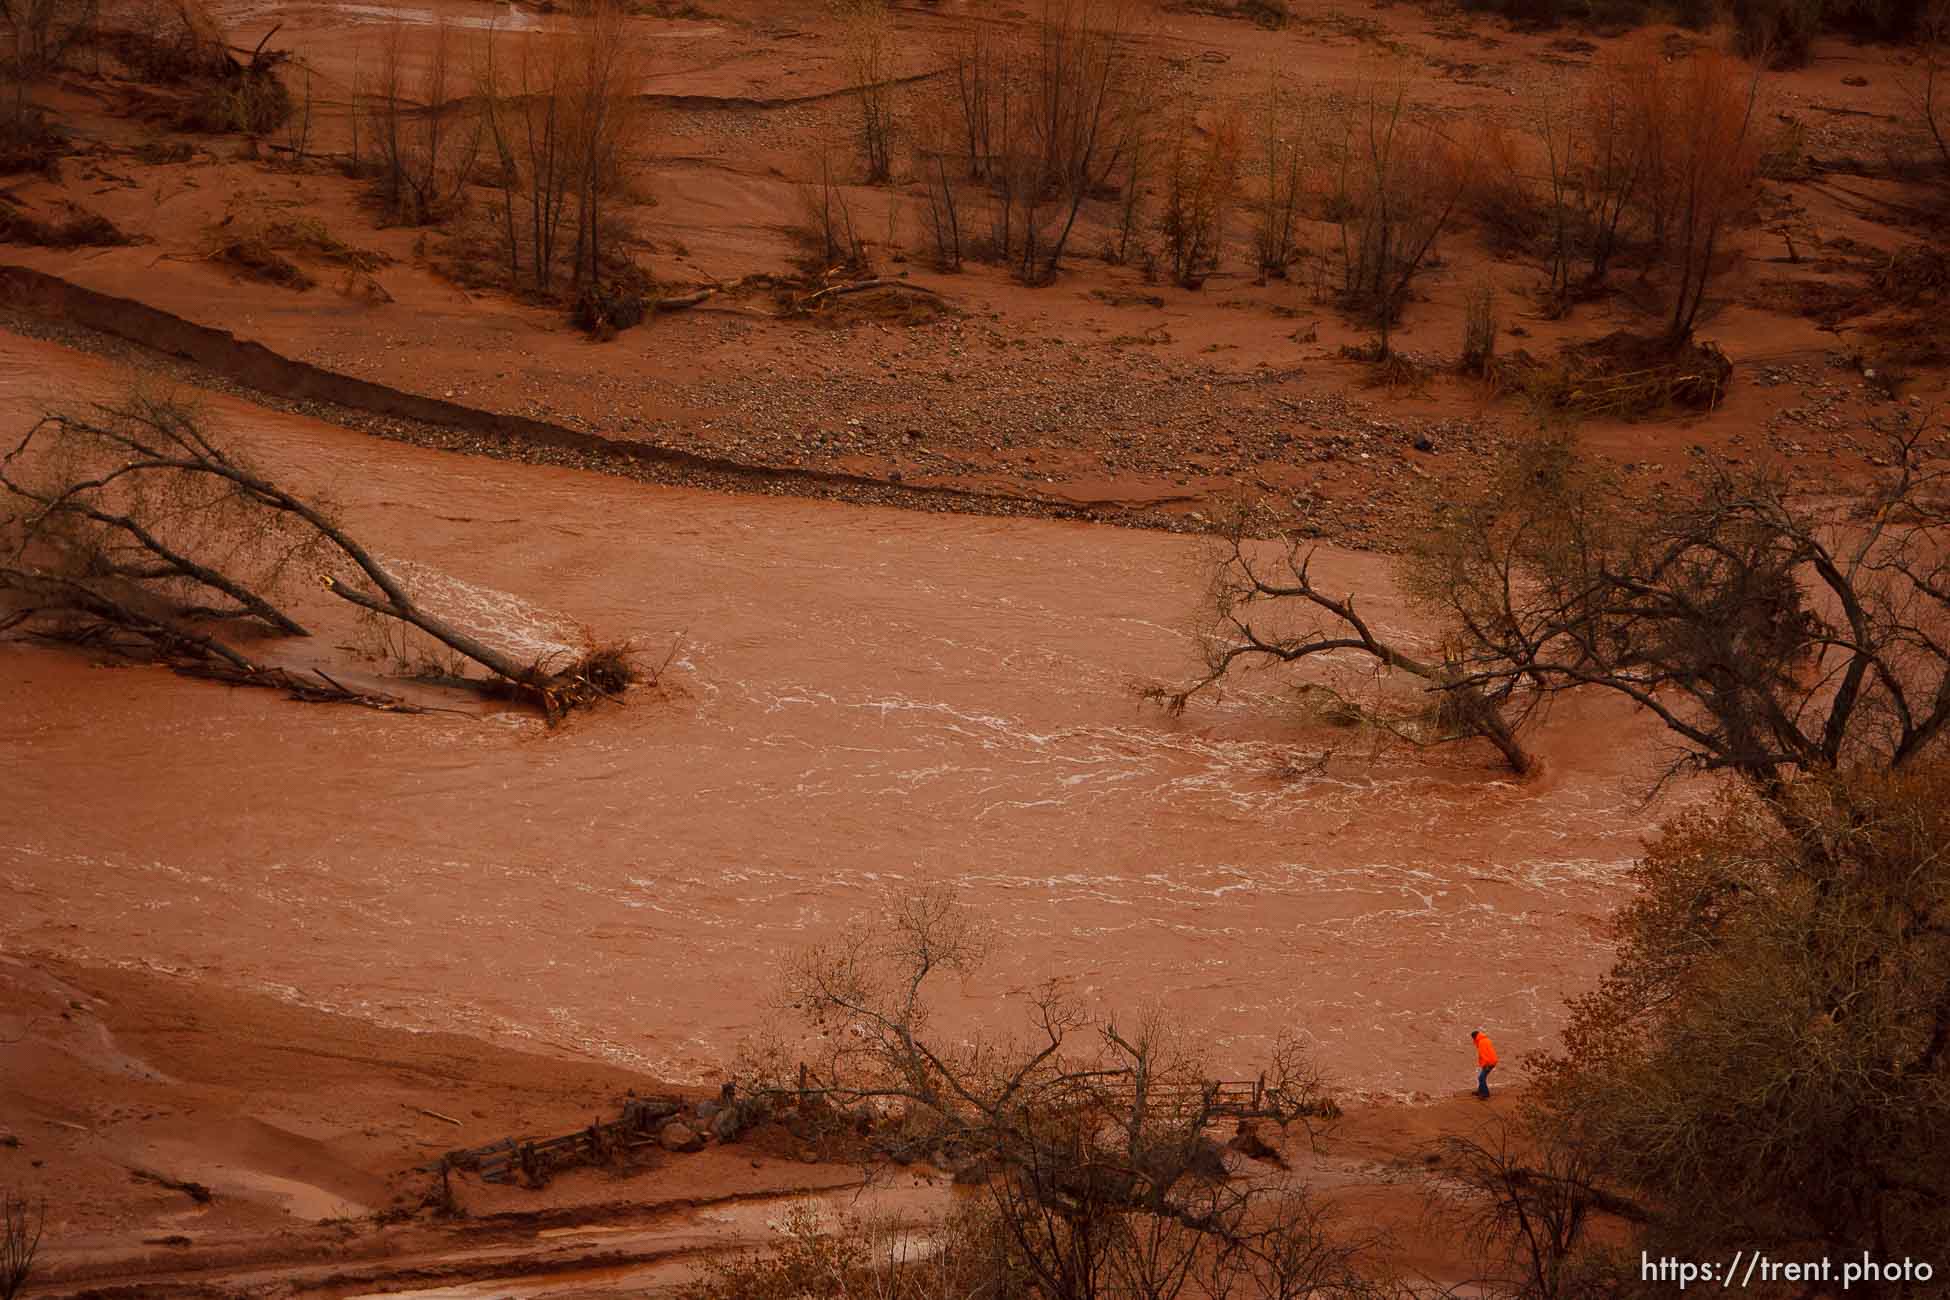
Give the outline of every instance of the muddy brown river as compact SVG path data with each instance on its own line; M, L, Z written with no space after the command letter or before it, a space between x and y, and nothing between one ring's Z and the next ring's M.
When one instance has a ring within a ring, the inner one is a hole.
M1308 776L1285 771L1320 747L1263 680L1173 720L1139 704L1131 684L1189 672L1201 544L1165 534L653 489L616 478L433 453L213 398L209 407L288 480L331 492L376 550L416 561L415 580L504 639L541 648L577 623L659 650L679 638L666 692L547 731L530 715L466 705L466 715L391 716L181 680L161 670L93 668L52 649L0 646L1 938L6 946L151 965L410 1027L453 1029L636 1065L675 1080L710 1078L759 1020L778 960L904 881L949 881L1001 931L992 977L967 989L954 1014L1005 1022L1012 994L1053 975L1113 1008L1160 1001L1209 1033L1223 1068L1243 1072L1282 1028L1302 1032L1345 1086L1371 1092L1455 1091L1471 1083L1470 1028L1492 1027L1509 1063L1552 1039L1563 997L1592 981L1604 958L1596 921L1617 901L1619 875L1664 807L1641 805L1657 753L1650 728L1613 708L1561 708L1542 735L1547 774L1525 785L1503 780L1485 752L1346 752ZM40 402L58 365L64 393L108 392L117 379L102 365L11 336L0 340L0 412L9 426ZM1377 558L1324 552L1318 567L1366 592L1382 626L1408 626ZM316 599L304 607L332 631L290 651L292 663L348 663L349 621Z

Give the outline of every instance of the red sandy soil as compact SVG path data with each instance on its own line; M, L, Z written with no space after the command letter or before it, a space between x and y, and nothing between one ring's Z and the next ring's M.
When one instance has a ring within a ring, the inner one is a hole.
M1319 533L1385 544L1421 486L1470 480L1488 449L1527 427L1523 414L1476 383L1437 374L1420 392L1373 390L1338 349L1365 337L1299 283L1254 284L1243 268L1248 219L1235 216L1230 264L1194 293L1098 261L1107 210L1090 209L1057 284L1027 290L990 267L944 277L926 268L914 183L852 191L884 271L941 289L954 311L926 324L840 315L836 322L775 321L765 295L724 297L597 345L572 330L558 309L459 287L440 267L489 255L475 217L435 230L378 229L362 185L340 176L351 84L374 67L384 9L249 2L218 11L241 49L272 28L312 76L315 156L301 165L246 159L234 138L197 137L192 161L149 166L136 153L158 129L128 115L147 90L79 76L49 92L89 143L63 181L14 184L19 202L52 212L65 200L105 214L145 241L128 249L8 250L13 260L226 329L331 369L467 404L761 464L806 466L999 493L998 513L1080 508L1180 520L1239 490L1289 504ZM1747 231L1702 332L1735 359L1738 379L1725 407L1707 417L1588 425L1584 438L1653 483L1670 482L1702 448L1736 459L1779 458L1817 482L1861 470L1865 419L1887 409L1847 359L1862 336L1826 334L1792 308L1810 285L1857 283L1874 260L1928 230L1928 186L1888 179L1885 159L1918 157L1900 51L1824 43L1811 67L1769 81L1766 127L1797 123L1814 166L1803 181L1769 183L1765 226ZM700 19L639 18L631 25L650 66L632 190L655 202L623 207L641 261L674 290L786 269L798 255L799 191L821 149L847 138L851 101L817 6L731 3ZM1540 96L1573 89L1604 41L1511 32L1410 7L1322 3L1283 31L1166 10L1148 18L1145 41L1176 99L1247 109L1272 70L1321 103L1386 66L1418 73L1417 103L1445 120L1497 119L1519 128ZM1614 295L1553 323L1529 310L1535 267L1491 258L1468 228L1445 240L1397 343L1440 370L1456 353L1464 292L1485 279L1502 289L1505 323L1528 331L1502 344L1547 356L1562 340L1656 326L1657 292L1621 273ZM242 279L209 258L223 223L314 216L341 241L394 259L370 276L318 265L319 287L302 292ZM980 11L947 3L899 10L904 113L933 93L942 47ZM418 41L436 13L463 24L456 39L471 50L485 24L561 22L495 6L444 1L408 14ZM1943 389L1940 376L1918 375L1908 394L1929 405ZM1779 228L1791 231L1802 262L1788 264ZM1307 222L1306 240L1324 247L1332 228Z
M735 1148L667 1159L632 1180L575 1174L542 1195L480 1191L469 1223L375 1225L365 1216L419 1196L413 1165L460 1143L579 1126L649 1079L710 1080L753 1026L777 954L829 929L889 881L948 878L1003 929L995 987L961 993L952 1015L1005 1016L1010 992L1062 973L1093 995L1166 998L1243 1069L1277 1029L1300 1028L1350 1091L1424 1102L1358 1107L1313 1171L1352 1216L1400 1226L1399 1260L1452 1279L1467 1270L1457 1247L1417 1236L1421 1140L1472 1126L1465 1032L1491 1024L1510 1055L1551 1042L1565 997L1596 977L1619 874L1663 811L1640 800L1665 755L1644 720L1583 702L1558 711L1540 736L1546 776L1515 786L1475 754L1338 753L1322 771L1293 773L1324 741L1255 682L1176 722L1139 711L1130 686L1188 671L1200 552L1188 539L1037 520L972 520L652 487L551 465L499 464L376 440L357 430L468 450L469 438L283 401L12 303L0 346L0 416L12 428L52 401L112 397L136 369L211 388L210 411L296 486L333 492L359 534L426 571L500 631L549 643L577 623L680 651L664 693L547 736L531 718L484 708L422 720L322 711L144 670L110 671L45 648L0 647L0 885L0 1129L0 1181L49 1200L51 1277L64 1292L131 1279L341 1295L547 1269L629 1269L763 1235L763 1223L701 1219L698 1206L848 1183L855 1171ZM12 200L45 216L77 203L143 238L126 249L0 249L0 257L397 389L760 465L842 470L876 481L839 494L912 505L893 485L974 488L990 514L1075 513L1194 529L1238 489L1293 503L1303 527L1360 546L1394 541L1417 493L1467 483L1526 419L1476 384L1437 374L1419 392L1370 389L1337 349L1364 336L1296 283L1255 284L1232 263L1193 293L1100 262L1101 211L1055 286L1028 290L987 267L945 277L925 268L912 184L853 194L875 228L898 206L879 269L940 289L953 309L935 320L775 320L765 295L734 296L592 344L550 307L459 286L441 267L479 254L465 231L380 229L361 185L341 175L351 85L382 33L360 6L235 0L217 11L237 47L276 31L311 72L319 123L311 161L248 157L235 137L194 137L190 162L143 162L162 131L146 89L79 72L39 91L78 135L61 181L9 179ZM1579 437L1650 483L1675 482L1700 451L1784 462L1804 483L1831 484L1865 468L1868 420L1891 414L1835 337L1792 309L1795 280L1858 284L1874 257L1919 239L1925 192L1881 163L1910 148L1898 52L1823 42L1812 67L1774 79L1768 113L1798 120L1822 169L1769 187L1807 262L1781 263L1782 240L1753 230L1704 330L1737 364L1730 400L1712 415L1583 426ZM820 143L846 131L842 72L814 4L727 0L702 18L635 21L654 58L630 222L641 261L671 289L790 269L799 197ZM1146 37L1179 94L1245 101L1273 65L1330 94L1387 56L1409 59L1431 112L1519 120L1542 88L1581 76L1588 51L1415 8L1319 3L1284 32L1165 10ZM1634 284L1555 323L1528 314L1536 268L1493 259L1469 230L1447 240L1397 343L1435 367L1454 356L1467 288L1491 277L1531 351L1653 321ZM306 292L240 279L209 257L222 224L294 214L392 260L368 276L318 266ZM1328 548L1320 563L1392 631L1418 632L1378 556ZM982 10L950 0L898 11L906 74L935 68L935 45ZM341 634L287 652L365 682L381 678ZM214 1188L210 1207L129 1175L132 1165ZM512 18L507 6L431 0L455 19ZM554 1228L628 1231L626 1254ZM1906 390L1928 406L1944 378L1924 372Z
M0 1182L49 1210L35 1295L346 1296L440 1288L439 1295L612 1295L682 1280L712 1254L763 1246L786 1205L809 1198L829 1217L878 1212L911 1219L941 1210L952 1193L946 1177L924 1167L868 1172L848 1163L825 1163L776 1129L693 1154L637 1155L622 1169L566 1171L540 1191L454 1178L462 1219L438 1219L420 1205L434 1181L419 1169L447 1150L513 1135L552 1135L613 1114L626 1092L666 1091L653 1081L615 1068L502 1051L463 1036L406 1033L154 971L0 957L0 1030L7 1042L7 1071L0 1079ZM1361 1107L1314 1136L1265 1132L1351 1233L1380 1240L1370 1262L1454 1280L1458 1247L1423 1219L1434 1138L1473 1131L1516 1104L1502 1096L1486 1106L1468 1097L1432 1105ZM1231 1156L1236 1177L1276 1177L1272 1166ZM204 1203L149 1176L208 1188Z

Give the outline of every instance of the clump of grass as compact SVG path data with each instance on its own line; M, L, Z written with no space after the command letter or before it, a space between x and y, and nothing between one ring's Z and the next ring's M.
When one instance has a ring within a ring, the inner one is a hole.
M213 246L206 256L256 279L301 291L314 286L318 281L287 254L300 254L313 261L368 274L390 261L384 254L344 244L314 217L286 217L267 220L239 219L235 212L212 230Z
M293 105L289 92L275 72L268 67L260 70L247 70L203 83L184 106L177 122L180 129L216 134L238 133L258 138L279 128L292 115Z

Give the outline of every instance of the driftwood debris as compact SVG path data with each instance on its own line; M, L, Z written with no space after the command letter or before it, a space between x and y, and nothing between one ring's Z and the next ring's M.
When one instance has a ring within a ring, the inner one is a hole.
M625 1152L657 1145L660 1126L686 1112L688 1102L674 1095L626 1099L619 1118L609 1122L594 1122L586 1128L549 1138L508 1138L479 1147L449 1151L433 1169L438 1171L461 1170L476 1173L484 1182L511 1183L519 1178L531 1187L543 1187L556 1171L581 1165L608 1164Z
M136 1167L130 1170L131 1178L136 1181L152 1183L169 1190L182 1192L198 1204L209 1204L214 1198L211 1188L196 1181L175 1179L148 1169Z
M882 277L831 284L808 294L792 296L792 286L771 275L755 275L724 283L706 286L687 293L657 299L653 305L655 312L666 313L700 306L713 299L734 294L743 289L769 287L780 290L780 303L788 309L788 313L809 310L822 302L850 295L879 290L903 292L938 302L946 302L946 296L936 290L895 278Z
M427 1108L415 1106L408 1107L420 1114L458 1127L463 1126L463 1121L442 1113Z
M795 305L801 308L809 307L827 298L844 296L873 290L888 289L907 292L939 300L944 297L937 291L898 279L877 278L831 285L797 300Z

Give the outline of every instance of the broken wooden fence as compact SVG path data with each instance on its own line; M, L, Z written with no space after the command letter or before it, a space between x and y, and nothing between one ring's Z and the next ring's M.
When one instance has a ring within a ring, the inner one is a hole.
M549 1138L508 1138L480 1147L450 1151L442 1157L434 1171L461 1170L476 1173L484 1182L509 1183L518 1175L533 1187L543 1186L556 1171L582 1165L611 1164L620 1154L656 1144L661 1126L684 1113L688 1103L676 1097L627 1098L618 1120L597 1123L573 1132Z

